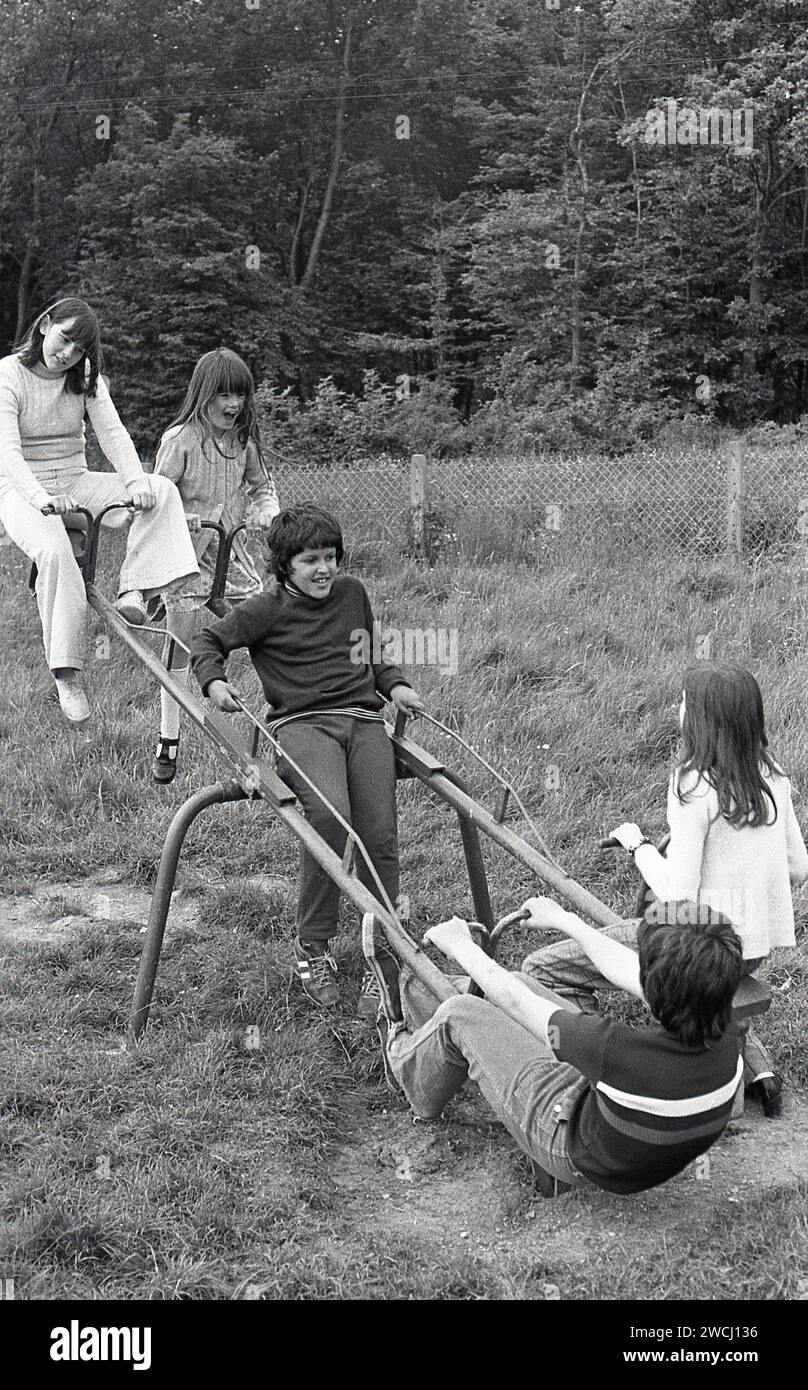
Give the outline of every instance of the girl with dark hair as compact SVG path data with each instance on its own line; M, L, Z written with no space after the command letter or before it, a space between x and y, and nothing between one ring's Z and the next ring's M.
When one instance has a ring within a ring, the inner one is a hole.
M704 661L685 671L680 707L681 741L669 787L667 809L671 841L663 857L634 823L623 823L610 833L631 853L644 879L660 904L685 900L709 906L729 919L742 942L746 973L755 971L774 947L795 945L791 884L808 878L808 854L793 808L790 783L769 752L761 692L753 674L735 662ZM779 1115L782 1083L762 1045L750 1029L746 1043L746 1084L763 1102L767 1115Z
M61 516L79 506L95 514L114 502L130 502L136 511L128 535L116 606L127 622L142 623L146 618L145 597L184 581L199 572L177 492L170 482L146 476L133 443L119 417L103 378L99 326L93 310L81 299L69 298L57 301L38 316L14 353L0 360L0 520L12 541L37 565L36 595L42 626L46 658L55 680L61 708L68 719L79 724L91 715L82 680L87 610L84 586ZM115 475L89 472L85 456L85 413L89 417L102 450L115 469Z
M219 522L229 531L246 519L250 527L268 528L280 508L275 487L264 461L255 405L255 386L250 370L238 355L225 347L205 353L195 365L181 410L161 439L154 473L171 480L179 490L190 529L194 532L194 546L202 577L199 593L166 595L167 628L188 647L213 580L215 554L214 531L199 527L202 520ZM154 779L162 784L172 781L176 772L180 725L180 706L162 689L160 738L153 764ZM233 543L225 596L235 603L259 593L264 586L241 532ZM179 680L187 680L188 652L166 640L164 659Z

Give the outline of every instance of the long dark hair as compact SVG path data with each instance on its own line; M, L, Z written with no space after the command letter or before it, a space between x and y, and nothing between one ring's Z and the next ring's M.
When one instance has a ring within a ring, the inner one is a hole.
M82 299L68 297L57 301L39 314L13 349L26 367L43 364L43 336L39 328L46 315L56 324L71 323L71 337L82 350L82 356L65 374L65 389L73 394L93 397L96 393L98 377L103 367L99 322L92 308Z
M225 347L220 347L202 355L195 365L180 411L168 428L180 426L193 422L206 434L211 430L208 410L211 402L218 393L231 392L244 395L244 402L236 421L236 435L243 449L251 439L256 448L262 466L267 473L263 454L255 402L255 383L250 369L238 354Z
M677 762L676 788L679 800L685 802L689 793L680 791L683 775L690 771L705 777L716 790L721 815L733 826L764 824L777 819L777 809L774 797L763 775L764 768L769 774L781 771L768 750L761 691L753 675L738 663L722 661L703 661L692 666L684 674L685 713Z

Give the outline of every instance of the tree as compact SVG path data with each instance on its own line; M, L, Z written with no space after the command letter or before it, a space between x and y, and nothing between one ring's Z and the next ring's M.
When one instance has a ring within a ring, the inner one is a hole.
M90 173L78 186L73 199L83 220L79 266L81 292L99 309L117 394L140 441L149 445L175 412L195 360L202 352L224 343L240 353L260 376L283 365L279 336L284 329L294 337L289 293L262 259L256 241L254 192L263 174L232 139L191 128L186 118L178 117L168 138L159 139L153 121L142 112L131 112L110 159Z
M139 0L137 7L124 0L29 0L0 0L0 111L4 133L0 195L0 234L6 267L14 279L15 317L11 333L17 337L31 317L35 298L51 297L70 280L76 229L65 215L66 201L78 176L107 157L114 121L125 100L134 92L144 93L159 77L159 66L150 55L155 41L171 54L171 38L183 8L179 0Z

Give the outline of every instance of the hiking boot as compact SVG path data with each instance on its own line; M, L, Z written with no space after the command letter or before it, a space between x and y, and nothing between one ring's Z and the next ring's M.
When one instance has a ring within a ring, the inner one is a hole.
M297 936L293 944L297 973L305 993L314 1002L325 1007L334 1007L339 1001L339 990L336 961L327 949L327 944L322 942L304 942Z
M160 784L169 784L176 776L179 739L171 739L161 738L152 766L153 779Z
M373 1018L380 1009L390 1024L403 1022L399 986L399 965L395 956L378 931L375 916L367 912L362 918L362 947L367 963L360 992L357 1015L362 1018Z
M81 673L76 670L64 669L59 675L54 677L61 709L67 720L78 725L89 719L91 712Z

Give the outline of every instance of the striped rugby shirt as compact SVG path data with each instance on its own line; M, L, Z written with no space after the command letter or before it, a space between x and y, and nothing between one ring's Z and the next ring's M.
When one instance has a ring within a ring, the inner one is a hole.
M591 1084L568 1120L567 1151L577 1171L601 1188L618 1193L636 1192L661 1184L683 1169L718 1139L729 1120L734 1096L744 1072L736 1024L732 1023L719 1041L706 1048L688 1047L655 1022L642 1029L596 1016L557 1011L550 1020L550 1036L557 1059L572 1064Z

